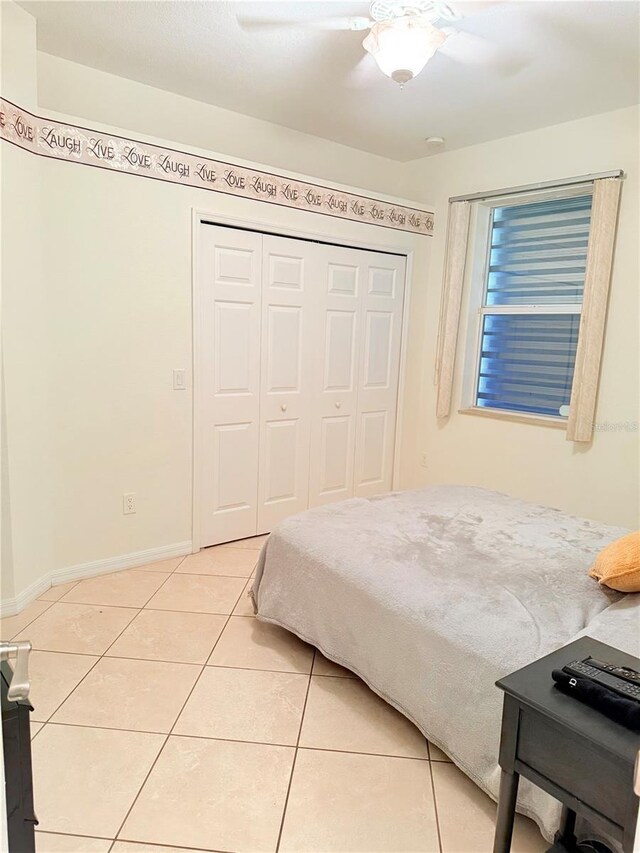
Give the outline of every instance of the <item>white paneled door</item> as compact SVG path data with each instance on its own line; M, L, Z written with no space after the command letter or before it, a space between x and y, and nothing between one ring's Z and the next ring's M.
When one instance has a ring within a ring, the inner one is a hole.
M268 532L279 520L308 508L309 444L313 384L311 380L315 355L313 343L317 319L313 300L318 291L318 245L310 242L265 235L263 239L260 448L258 486L258 532Z
M204 546L268 532L282 519L313 506L358 495L366 496L390 490L392 480L405 271L404 257L202 224L199 243L198 392L196 420L200 450L196 462L200 484L200 546Z
M361 301L361 330L359 338L358 369L357 415L355 447L354 495L367 496L389 491L392 485L395 434L406 260L402 257L367 253L368 257L363 266L363 291Z
M202 226L201 231L199 266L201 291L200 382L198 425L200 431L201 465L201 544L206 545L255 535L257 512L260 423L260 345L262 286L262 235L252 232L207 226Z
M309 502L312 506L344 499L356 495L370 495L390 490L392 481L405 270L405 257L326 245L321 260L320 306L319 323L323 326L318 356L319 364L316 391L313 397Z
M358 345L361 317L360 309L363 269L363 252L329 245L322 254L320 268L318 325L320 332L312 405L312 416L309 491L309 504L313 506L352 497L357 405L357 389Z

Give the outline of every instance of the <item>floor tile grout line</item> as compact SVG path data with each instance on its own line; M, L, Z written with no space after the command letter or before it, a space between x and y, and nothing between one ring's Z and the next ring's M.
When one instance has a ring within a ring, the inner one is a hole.
M84 838L88 837L96 840L113 841L113 839L109 836L99 835L95 835L88 836L84 834L67 832L60 830L43 830L36 828L35 830L35 834L48 835L60 835L65 837L78 838Z
M117 840L140 796L145 785L164 750L180 717L193 693L206 667L206 662L201 668L199 675L197 676L191 689L188 693L180 709L177 714L169 732L166 736L164 741L159 751L127 811L123 820L115 835L115 839ZM229 614L220 634L216 640L210 654L212 654L224 631L232 615ZM236 607L242 594L242 590L233 606Z
M14 634L8 640L13 640L17 638L19 634L20 634L29 627L55 604L59 602L56 601L49 602L45 602L49 605L45 609ZM12 617L5 617L5 619L14 618ZM15 616L19 616L19 613L16 613ZM31 604L35 602L30 602Z
M437 802L435 783L432 764L430 754L430 745L427 739L427 746L429 757L429 771L431 782L431 786L435 820L440 853L444 853L442 839Z
M232 575L219 573L207 572L186 572L188 571L178 572L177 569L171 574L177 574L181 576L185 575L189 576L193 575L199 577L217 577L234 578L247 580L251 579L251 575L248 576L244 575Z
M136 844L145 847L158 847L152 842L143 842L135 840L123 839L114 839L108 836L96 835L89 836L61 831L37 830L36 828L35 835L58 835L73 838L86 838L88 837L92 839L111 842L111 846L107 852L111 851L116 843L120 842L128 844ZM197 853L232 853L232 851L223 851L211 848L191 847L189 850L197 851ZM163 843L162 847L183 851L185 848L176 845Z
M92 665L82 677L78 683L67 693L62 701L58 704L54 710L44 722L43 726L50 722L55 714L59 711L62 706L71 696L98 664L103 657L99 655ZM40 721L34 719L34 722L40 722ZM38 709L34 708L34 712Z
M197 615L209 615L225 616L237 615L233 613L223 613L215 611L189 610L179 610L167 608L162 608L145 606L143 609L148 611L161 612L169 612L190 614ZM244 587L234 607L235 608L239 602L240 597L244 591Z
M118 829L115 834L114 841L120 840L118 837L130 815L145 785L165 748L165 747L169 740L169 734L166 734L158 752L143 780L124 817Z
M238 596L234 605L227 617L221 631L215 641L205 663L201 665L201 670L196 679L181 709L176 717L169 733L171 735L185 707L201 678L207 666L208 661L215 650L222 637L227 626L233 615L233 611L237 606L244 591L244 586L243 589Z
M145 608L146 606L156 594L167 582L172 577L173 573L159 573L144 571L138 573L146 576L150 576L154 574L162 574L167 576L161 583L141 605L109 605L86 601L74 601L66 599L66 595L56 603L76 604L98 606L98 607L109 606L121 607L141 610ZM74 591L70 590L67 594L68 596ZM121 571L136 571L134 569ZM93 580L93 578L88 578L85 580Z
M153 593L149 597L145 602L140 609L141 610L145 609L147 604L151 601L154 596L163 588L168 581L172 578L175 571L184 560L176 567L173 572L169 573L165 579ZM151 574L148 571L147 574Z
M166 732L124 728L118 728L111 726L90 725L83 723L73 723L51 720L41 726L62 726L76 728L88 728L111 731L118 731L136 734L149 734L213 741L248 744L252 745L281 747L312 752L325 752L349 755L361 755L384 758L388 758L406 761L414 761L429 762L428 758L417 756L398 755L387 753L367 752L341 749L334 747L298 746L294 743L280 743L252 740L243 740L236 738L222 738L224 737L179 733L174 731ZM448 764L451 762L434 762L438 764Z
M40 596L34 600L45 601L50 601L54 603L61 600L67 593L64 593L55 599L50 599L44 598L51 590L57 588L57 587L52 584L47 591L46 591ZM81 581L80 580L76 581L70 581L56 586L64 586L72 583L71 589L66 591L69 592L78 585Z
M111 660L132 660L150 663L162 663L189 666L202 666L214 669L227 669L254 672L267 672L277 674L298 675L302 677L310 675L307 671L291 670L278 670L255 667L237 666L204 663L200 661L181 661L152 658L141 658L118 654L112 654L110 655L103 655ZM326 678L341 678L349 681L348 676L334 676L313 674L313 677ZM214 649L217 643L217 639L207 659L208 660Z
M119 638L134 620L138 614L135 615L122 629L118 635L102 654L98 655L96 660L90 668L52 713L49 717L46 723L50 722L54 716L84 681L87 677L100 662L104 658L106 653Z
M288 806L290 793L292 785L299 748L300 741L310 689L313 670L318 650L314 648L313 655L309 672L306 692L302 710L291 770L288 783L278 835L275 849L275 853L279 852Z

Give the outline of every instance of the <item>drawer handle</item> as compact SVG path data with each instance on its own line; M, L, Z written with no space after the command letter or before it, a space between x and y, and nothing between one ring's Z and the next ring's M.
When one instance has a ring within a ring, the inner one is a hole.
M286 412L287 408L287 404L283 403L281 405L281 410L284 412Z
M7 695L8 700L14 702L28 699L30 690L30 685L28 669L28 662L29 654L32 648L31 643L27 641L22 641L11 643L0 643L0 660L8 660L15 655L15 663L13 669L13 673Z
M340 410L341 404L338 400L335 404L335 407Z

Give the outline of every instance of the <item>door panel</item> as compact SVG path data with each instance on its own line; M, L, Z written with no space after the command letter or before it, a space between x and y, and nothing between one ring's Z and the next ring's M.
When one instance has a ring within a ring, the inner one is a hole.
M251 509L250 499L254 486L253 472L246 468L238 468L236 461L250 450L253 440L251 423L241 423L238 424L215 425L213 434L216 475L214 481L216 485L214 512L221 512L240 509Z
M354 495L367 496L388 491L392 488L393 458L398 388L405 271L406 258L396 256L368 254L365 273L367 283L361 306L364 332L360 341L355 468L354 477Z
M256 531L258 480L260 355L259 351L262 236L254 233L201 225L200 254L201 326L199 431L201 448L201 547L253 535Z
M386 410L378 412L365 412L360 415L359 424L360 443L357 449L358 468L360 476L360 486L370 486L377 485L384 488L385 474L387 466L386 450L387 423L389 414Z
M317 290L317 245L307 242L265 235L263 247L263 272L261 366L262 370L258 516L258 533L266 533L283 518L306 509L308 505L309 446L311 403L311 386L309 375L312 370L317 330L313 301Z
M357 409L357 390L356 373L359 354L358 337L360 330L359 304L364 272L362 251L327 245L320 247L320 274L317 322L321 330L321 338L317 353L312 406L311 441L309 487L309 505L314 506L347 498L353 494L353 464L355 448L355 420Z
M300 393L300 372L302 357L302 308L298 306L267 305L267 339L268 343L266 393L291 392Z
M355 366L355 353L356 311L326 311L326 329L325 348L324 391L349 391L354 389L353 374Z
M291 420L274 421L265 423L265 478L266 486L263 497L265 504L270 504L295 499L298 488L296 464L296 455L290 451L299 443L298 434L299 420Z
M341 496L351 491L353 471L352 451L353 415L323 417L321 424L321 450L319 460L319 486L318 490L319 502L333 500L336 494Z
M214 374L214 391L215 395L228 394L252 394L252 372L251 359L254 354L251 337L255 323L254 308L252 304L214 300L214 312L215 316L214 327L215 352L213 368Z
M367 389L378 388L389 389L392 352L393 313L389 312L367 311L365 317L365 341L362 386Z

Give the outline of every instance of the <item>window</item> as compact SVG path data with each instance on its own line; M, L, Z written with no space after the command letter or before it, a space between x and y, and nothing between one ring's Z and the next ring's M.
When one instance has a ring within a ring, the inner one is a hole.
M529 186L450 198L435 371L435 415L442 420L451 415L460 315L464 291L468 290L470 312L463 378L462 412L527 420L566 428L566 440L585 443L592 440L623 171L615 171Z
M475 363L476 372L472 406L561 419L568 417L571 397L585 278L592 200L591 192L580 195L490 207L488 238L481 305L479 311L479 345Z

